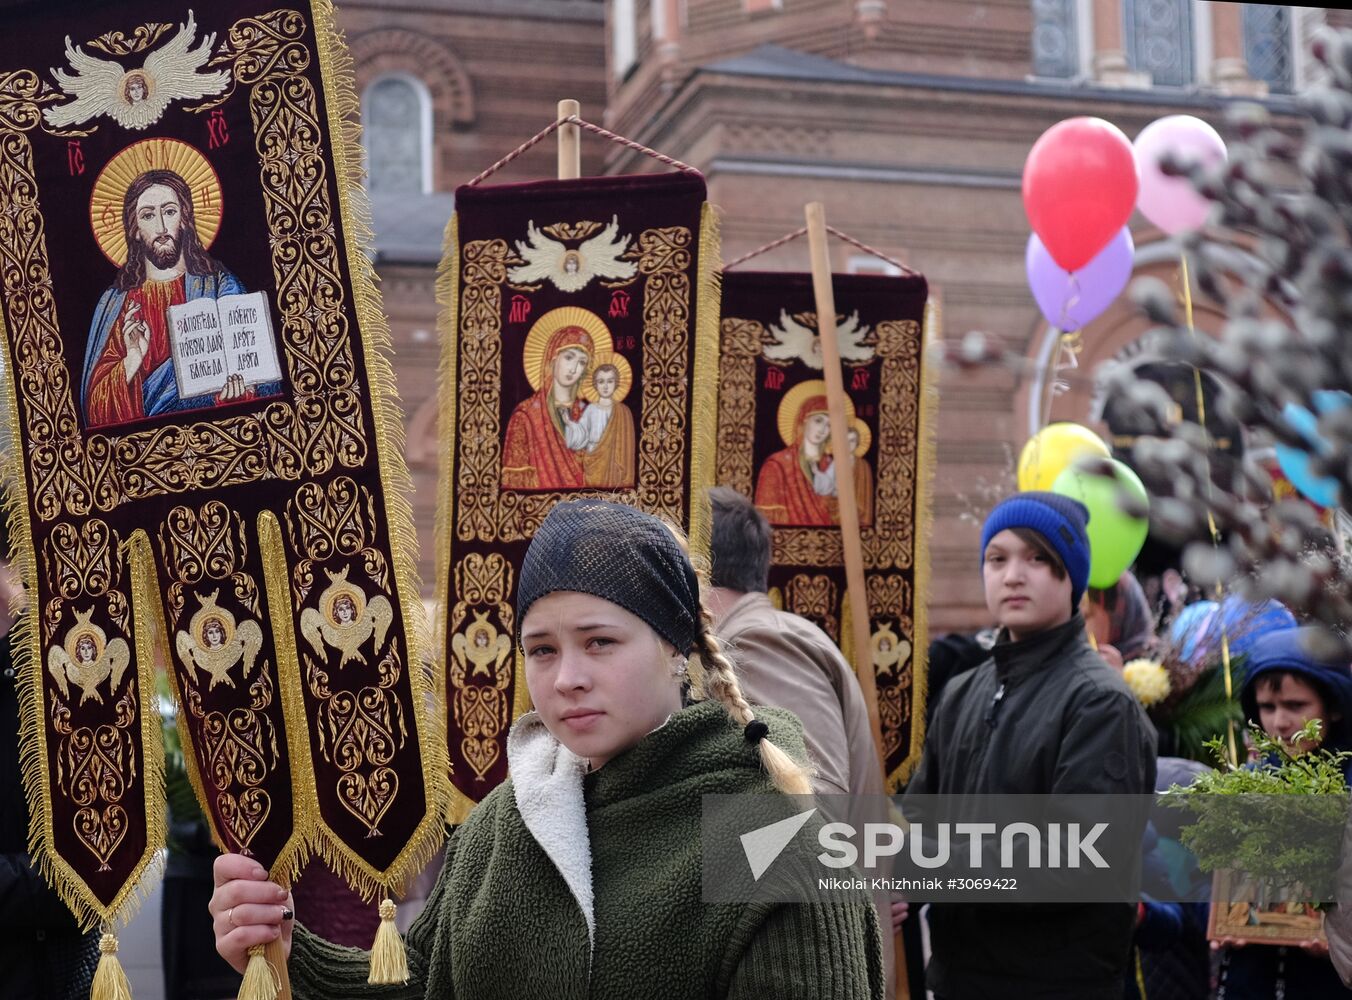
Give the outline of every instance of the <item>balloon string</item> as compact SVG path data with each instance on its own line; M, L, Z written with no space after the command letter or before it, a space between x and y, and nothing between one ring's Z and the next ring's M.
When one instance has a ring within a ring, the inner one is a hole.
M1199 424L1202 428L1206 444L1205 459L1207 510L1207 521L1213 549L1219 551L1219 533L1209 501L1212 488L1210 462L1211 439L1207 430L1203 382L1200 368L1193 364L1194 385ZM1219 578L1214 585L1220 626L1222 662L1227 708L1233 705L1233 674L1227 626L1223 607L1224 587ZM1183 249L1180 253L1182 290L1185 319L1191 337L1196 341L1198 335L1195 327L1187 252ZM1233 713L1228 711L1227 726L1229 761L1231 767L1237 767L1237 744Z

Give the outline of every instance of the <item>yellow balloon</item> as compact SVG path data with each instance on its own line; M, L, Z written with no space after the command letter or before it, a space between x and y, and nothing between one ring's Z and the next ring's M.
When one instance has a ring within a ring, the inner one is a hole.
M1050 490L1060 473L1083 457L1110 457L1110 451L1107 445L1098 435L1081 425L1069 422L1060 422L1047 425L1027 441L1020 455L1017 472L1019 491L1039 490L1044 491Z

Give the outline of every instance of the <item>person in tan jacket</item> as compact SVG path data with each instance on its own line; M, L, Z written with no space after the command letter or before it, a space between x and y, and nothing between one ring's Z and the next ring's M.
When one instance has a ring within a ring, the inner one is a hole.
M816 769L812 785L817 795L886 795L885 785L863 693L854 672L834 642L819 627L803 617L774 608L767 594L773 528L748 497L721 485L708 491L713 514L711 590L705 601L715 619L715 633L731 656L744 694L751 703L791 710L802 722L811 765ZM889 995L895 994L895 965L893 940L885 929L898 930L907 905L878 899Z

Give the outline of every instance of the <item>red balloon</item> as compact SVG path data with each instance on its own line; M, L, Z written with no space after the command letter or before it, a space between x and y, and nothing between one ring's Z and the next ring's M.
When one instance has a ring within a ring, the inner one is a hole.
M1046 131L1032 147L1024 167L1022 189L1027 218L1056 264L1066 271L1076 271L1093 259L1128 222L1138 197L1139 177L1131 143L1118 127L1100 118L1080 117L1063 120Z

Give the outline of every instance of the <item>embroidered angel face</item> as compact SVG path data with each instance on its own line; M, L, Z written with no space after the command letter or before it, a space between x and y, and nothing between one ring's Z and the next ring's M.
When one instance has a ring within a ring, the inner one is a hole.
M670 666L675 651L646 623L626 610L599 597L575 592L556 592L534 601L521 625L528 691L547 728L566 748L598 767L636 744L680 708L679 686Z
M126 76L123 86L123 95L127 105L134 105L145 100L150 92L146 80L142 73L133 72Z
M351 598L345 595L340 595L333 603L333 619L337 625L344 626L351 624L356 619L356 608Z
M86 666L93 663L97 657L97 646L93 638L87 634L83 634L77 640L75 648L76 658L81 666Z
M226 631L222 622L216 618L211 618L203 625L203 635L207 648L214 650L224 645L226 637Z

